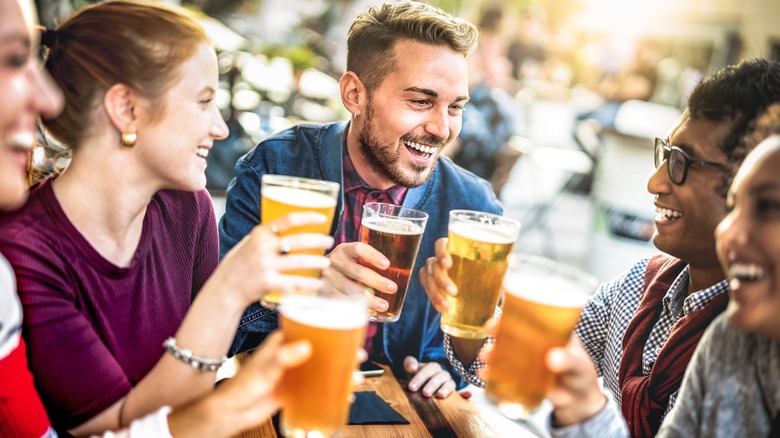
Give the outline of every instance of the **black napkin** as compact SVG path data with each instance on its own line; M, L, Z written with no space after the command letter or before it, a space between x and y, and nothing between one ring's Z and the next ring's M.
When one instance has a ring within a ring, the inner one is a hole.
M380 397L374 392L368 391L354 392L355 399L351 406L348 423L349 425L372 424L409 424L409 421L391 407Z

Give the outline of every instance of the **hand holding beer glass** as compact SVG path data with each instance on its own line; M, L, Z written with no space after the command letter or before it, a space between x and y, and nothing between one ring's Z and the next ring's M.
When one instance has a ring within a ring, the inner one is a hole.
M291 176L267 174L262 176L261 197L261 222L269 223L292 212L316 212L324 215L329 219L320 226L312 226L300 227L280 233L280 237L303 233L314 233L329 234L331 229L339 191L339 184L334 182ZM282 291L272 291L263 297L261 304L268 308L276 308L279 304ZM289 275L298 275L319 278L320 270L305 270L298 270L284 271ZM301 254L324 255L323 251L319 249L295 250L294 252Z
M280 387L282 403L280 428L284 437L332 437L347 423L353 388L353 373L358 369L357 354L364 342L368 315L367 309L368 297L364 294L347 294L320 289L313 295L285 293L279 308L281 329L286 343L304 340L310 341L312 349L311 357L301 365L286 369Z
M370 310L370 320L377 322L396 322L400 316L408 285L427 221L428 215L424 212L409 208L383 203L366 203L363 208L360 236L360 241L368 244L383 254L390 262L389 268L382 270L366 263L361 263L383 276L395 282L398 288L395 294L376 292L376 296L388 301L388 309L383 312Z
M495 343L489 356L489 363L486 372L486 395L507 417L515 419L525 418L540 406L552 384L555 376L547 367L545 360L550 349L566 345L579 318L582 309L598 285L596 278L573 267L546 258L533 256L510 257L509 269L504 281L505 297L502 314L496 328Z
M520 228L520 223L512 219L488 213L466 210L452 210L449 217L448 248L453 263L448 273L451 279L458 289L457 296L447 296L449 307L441 316L441 327L444 332L458 338L475 339L483 339L487 336L482 326L493 316L501 293L503 280L507 267L507 259L512 250Z

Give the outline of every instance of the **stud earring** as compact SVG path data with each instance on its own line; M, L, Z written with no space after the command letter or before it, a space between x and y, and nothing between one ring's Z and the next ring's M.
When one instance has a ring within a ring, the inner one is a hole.
M133 132L123 132L121 135L121 142L122 146L128 147L132 147L135 145L137 138L137 133Z

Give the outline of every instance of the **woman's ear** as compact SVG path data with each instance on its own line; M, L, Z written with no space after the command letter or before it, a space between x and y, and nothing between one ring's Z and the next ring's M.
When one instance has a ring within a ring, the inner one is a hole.
M139 96L131 89L126 85L118 83L109 88L106 92L103 99L103 107L110 121L120 134L133 133L137 133L138 123Z
M354 119L365 113L365 109L367 98L366 88L358 76L354 72L348 71L341 78L339 83L342 102L344 106L352 115Z

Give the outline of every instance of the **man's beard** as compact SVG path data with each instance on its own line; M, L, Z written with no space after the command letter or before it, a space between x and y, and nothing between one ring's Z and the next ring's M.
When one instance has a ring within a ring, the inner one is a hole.
M371 169L392 181L395 185L411 188L421 186L429 179L438 163L438 156L431 167L412 164L412 169L416 174L410 178L403 171L400 160L401 149L388 145L381 144L377 137L373 116L373 107L369 101L366 113L366 121L358 136L359 150ZM443 141L435 137L429 136L419 139L414 139L408 134L401 137L401 142L410 141L426 144L433 146L443 147Z

